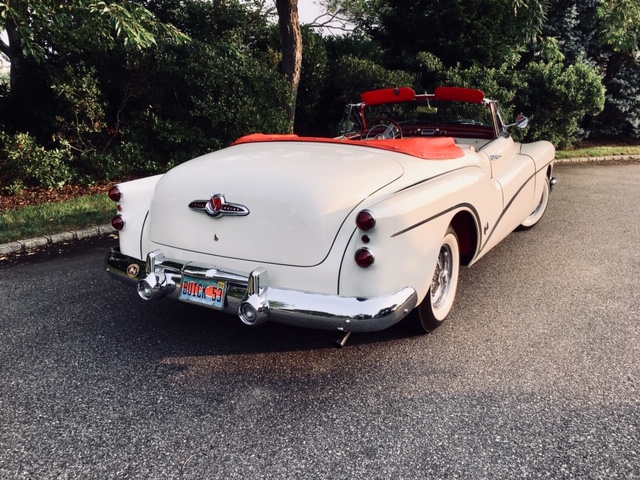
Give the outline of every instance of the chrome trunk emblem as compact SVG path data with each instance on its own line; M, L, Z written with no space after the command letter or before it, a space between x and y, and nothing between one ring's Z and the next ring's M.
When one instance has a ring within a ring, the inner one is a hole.
M239 204L227 202L223 194L215 194L208 200L197 200L193 201L189 204L189 208L194 211L203 212L214 218L218 218L224 216L245 216L250 213L248 208Z

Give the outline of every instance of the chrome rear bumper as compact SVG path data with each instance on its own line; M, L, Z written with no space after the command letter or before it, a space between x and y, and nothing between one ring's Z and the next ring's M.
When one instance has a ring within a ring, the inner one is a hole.
M325 330L337 330L347 332L371 332L387 328L403 319L417 305L417 294L413 288L406 287L384 296L364 298L324 294L279 288L270 286L266 269L260 267L248 275L236 272L224 271L214 266L191 262L185 263L165 258L161 251L157 250L149 253L145 262L122 254L117 248L110 250L105 259L106 270L114 278L128 284L135 285L141 298L149 300L165 297L179 299L183 275L210 280L225 281L228 287L222 311L237 314L243 322L249 325L256 325L269 321Z

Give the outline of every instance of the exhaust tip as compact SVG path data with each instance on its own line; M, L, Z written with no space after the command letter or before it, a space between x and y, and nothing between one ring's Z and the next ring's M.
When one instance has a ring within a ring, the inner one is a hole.
M137 290L138 294L143 300L148 301L163 297L167 292L166 278L162 274L162 278L153 274L148 274L137 283Z
M147 282L143 280L139 282L137 287L137 291L140 297L144 300L150 300L153 298L152 289L148 282Z
M348 331L341 339L334 341L333 346L337 349L342 349L346 344L352 332Z
M268 313L268 303L265 298L263 298L257 295L251 295L238 306L238 315L242 322L250 326L256 326L266 322L269 318Z
M246 292L243 300L238 307L238 315L242 322L250 326L260 325L269 319L269 304L266 292L268 283L267 271L262 267L260 267L250 273Z

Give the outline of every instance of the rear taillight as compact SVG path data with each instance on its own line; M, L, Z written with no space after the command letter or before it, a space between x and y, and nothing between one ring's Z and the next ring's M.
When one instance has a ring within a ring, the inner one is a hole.
M109 198L115 202L119 202L122 198L122 193L119 188L118 186L114 186L109 189L108 194Z
M359 212L356 218L356 224L358 228L364 231L369 231L373 229L376 225L376 221L375 217L371 211L367 210L363 210Z
M112 219L111 224L114 229L120 231L121 229L122 231L125 226L125 222L124 218L120 215L117 215Z
M374 263L374 257L370 250L366 248L361 248L356 251L354 259L356 264L361 267L366 268L370 266Z

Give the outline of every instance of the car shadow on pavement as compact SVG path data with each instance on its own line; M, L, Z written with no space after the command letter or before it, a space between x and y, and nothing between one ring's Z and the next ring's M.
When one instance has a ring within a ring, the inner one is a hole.
M344 337L343 332L310 329L269 322L253 327L243 324L237 316L217 312L200 307L167 300L161 300L154 304L150 304L133 297L122 316L132 315L133 319L122 324L132 326L134 321L136 329L142 328L154 333L158 342L164 345L172 345L179 350L189 350L195 353L212 355L219 354L240 354L325 349L336 349L336 343ZM353 333L346 342L344 348L385 342L414 336L402 323L378 332ZM125 295L133 293L129 291L121 293Z

